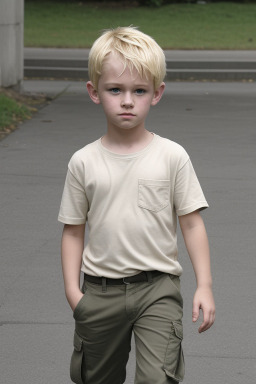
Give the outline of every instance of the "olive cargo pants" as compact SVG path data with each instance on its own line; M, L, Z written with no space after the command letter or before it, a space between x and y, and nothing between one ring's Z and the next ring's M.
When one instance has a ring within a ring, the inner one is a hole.
M74 311L75 326L74 341L74 349L71 361L70 373L72 381L78 384L123 384L126 376L126 366L129 356L132 332L134 332L136 351L136 369L135 384L173 384L182 381L184 374L184 361L181 343L183 337L182 320L182 298L180 292L180 282L179 277L166 274L162 274L145 282L119 285L115 286L108 285L104 286L84 281L82 290L84 294Z

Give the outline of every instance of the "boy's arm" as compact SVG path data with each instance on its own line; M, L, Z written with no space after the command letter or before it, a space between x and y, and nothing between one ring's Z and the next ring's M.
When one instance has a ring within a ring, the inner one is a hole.
M85 225L69 225L65 224L64 226L62 238L62 250L61 254L62 262L62 266L64 281L65 291L67 299L73 311L83 295L80 289L80 271L81 267L82 255L84 247L84 239Z
M194 296L193 305L192 318L194 322L198 320L200 308L203 312L203 321L198 330L200 333L210 328L214 322L215 318L215 305L212 290L212 281L210 263L210 254L207 234L206 231L203 220L198 210L189 214L179 217L179 221L181 229L188 252L193 266L197 282L197 289Z

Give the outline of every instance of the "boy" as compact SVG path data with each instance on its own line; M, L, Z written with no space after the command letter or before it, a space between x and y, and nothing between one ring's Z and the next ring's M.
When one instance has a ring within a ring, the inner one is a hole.
M75 320L74 350L71 361L71 379L76 383L101 384L124 384L132 331L134 333L136 348L136 384L160 384L181 382L184 375L184 362L181 344L182 338L182 301L179 278L183 271L177 259L176 225L178 216L183 236L196 274L197 288L193 303L193 321L198 320L200 307L203 312L203 322L199 328L199 332L205 331L213 325L215 313L211 284L210 260L207 236L199 211L208 206L187 153L179 145L146 130L145 120L150 108L160 102L165 86L163 81L166 70L164 53L153 39L134 28L128 27L105 32L94 44L90 52L88 92L93 102L102 105L107 121L107 132L105 136L75 153L69 164L58 221L64 222L62 242L62 263L66 295ZM89 240L84 250L84 234L86 221L89 228ZM85 275L81 293L80 286L80 268Z

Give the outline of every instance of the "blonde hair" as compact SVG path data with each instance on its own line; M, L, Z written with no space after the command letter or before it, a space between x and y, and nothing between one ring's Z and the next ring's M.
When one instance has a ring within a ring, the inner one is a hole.
M138 72L141 78L147 78L152 75L155 90L159 87L163 80L166 74L166 67L165 56L163 51L154 39L138 30L134 27L119 27L114 29L105 31L94 43L90 51L88 67L89 71L89 77L95 88L97 90L99 78L102 73L102 68L105 57L111 53L117 53L123 62L124 66L123 71L128 67L131 71L135 68Z

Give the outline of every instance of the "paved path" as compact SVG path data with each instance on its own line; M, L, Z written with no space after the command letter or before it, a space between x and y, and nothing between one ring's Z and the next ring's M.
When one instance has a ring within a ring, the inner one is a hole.
M0 279L0 290L1 384L69 384L69 361L72 348L73 322L72 315L64 296L60 262L60 242L62 226L56 222L68 160L75 150L104 134L104 117L86 95L84 83L75 82L51 82L29 81L24 84L25 89L59 96L8 137L0 142L0 212L1 216L0 229L1 256ZM256 371L255 248L256 218L255 198L256 180L256 134L255 83L168 83L166 93L160 104L153 109L148 121L148 129L181 143L190 154L211 208L203 213L208 231L211 245L215 295L217 307L217 317L215 326L205 334L197 335L197 327L191 323L191 304L195 283L191 266L180 238L180 259L184 269L182 280L182 290L184 298L184 346L186 361L186 377L183 384L254 384ZM132 384L134 372L134 350L132 350L126 384Z

